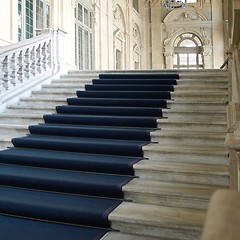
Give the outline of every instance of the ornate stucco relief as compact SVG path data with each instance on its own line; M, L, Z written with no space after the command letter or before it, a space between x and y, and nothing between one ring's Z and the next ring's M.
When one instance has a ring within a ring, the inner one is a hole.
M193 8L182 9L173 11L168 14L164 19L163 28L165 32L166 36L163 42L164 54L166 61L169 65L166 67L171 68L173 60L174 52L174 43L176 38L180 35L184 33L192 33L196 35L201 41L203 46L203 54L206 58L205 59L206 66L209 66L207 62L210 62L210 57L212 54L212 24L201 10Z

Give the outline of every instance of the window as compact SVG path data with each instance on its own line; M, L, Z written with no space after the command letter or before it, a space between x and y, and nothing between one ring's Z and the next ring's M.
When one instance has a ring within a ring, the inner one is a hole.
M93 69L93 41L92 16L92 12L87 8L79 1L75 9L75 63L79 70L89 70Z
M203 68L202 46L202 44L199 38L195 35L191 33L185 33L177 37L174 43L174 68L198 69Z
M115 65L116 69L117 70L122 69L122 54L120 50L116 49L116 67Z
M138 13L139 11L139 0L133 0L133 7Z
M18 40L20 41L26 39L32 38L34 36L38 35L42 30L50 27L51 25L51 8L50 4L48 0L18 0Z
M25 18L25 38L28 39L32 37L33 37L33 4L31 0L26 0L26 4L25 9L26 13Z

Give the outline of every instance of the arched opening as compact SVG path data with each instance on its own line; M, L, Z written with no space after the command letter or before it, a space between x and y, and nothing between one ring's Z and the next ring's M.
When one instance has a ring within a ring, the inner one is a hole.
M202 44L200 40L195 34L189 33L183 33L176 38L174 44L174 59L173 68L178 69L202 69L204 68L203 57L203 51Z
M113 14L113 28L114 30L113 35L114 57L114 61L115 69L125 69L126 48L125 43L126 45L126 27L124 15L122 8L117 4L114 9Z

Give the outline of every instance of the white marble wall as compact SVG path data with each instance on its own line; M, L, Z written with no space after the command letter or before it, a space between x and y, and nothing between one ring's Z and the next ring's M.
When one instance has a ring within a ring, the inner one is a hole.
M145 69L162 69L166 67L171 67L171 61L165 56L172 53L166 53L166 46L164 42L167 38L171 37L166 30L166 23L164 20L170 12L166 10L155 0L143 0L139 1L139 12L133 11L132 0L82 0L92 8L94 15L94 61L95 69L115 69L117 64L116 59L116 50L120 50L121 54L121 69L132 69L136 68ZM197 5L188 7L186 10L194 11L198 14L206 16L206 21L202 22L202 26L198 25L202 35L204 31L211 42L204 49L206 56L206 68L219 68L224 60L223 26L222 15L222 0L200 0ZM77 0L51 0L53 28L59 28L67 33L64 51L68 69L74 69L75 50L74 9ZM17 41L17 0L0 0L0 21L5 23L3 28L0 28L0 46L10 44ZM189 31L189 24L195 24L197 22L185 21L186 27L182 26L184 31ZM196 27L192 25L192 28Z

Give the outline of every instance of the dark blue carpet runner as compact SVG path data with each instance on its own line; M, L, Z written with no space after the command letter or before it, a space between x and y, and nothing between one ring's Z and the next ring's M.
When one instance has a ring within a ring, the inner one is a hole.
M23 137L11 139L14 147L0 152L0 239L7 240L88 240L100 239L112 228L107 216L125 199L121 188L134 178L133 164L143 159L142 147L150 142L150 132L157 128L156 119L162 117L162 108L166 108L166 100L171 98L170 92L174 90L173 86L177 84L178 75L172 74L100 74L99 79L93 79L92 84L86 85L86 91L76 91L77 97L67 99L68 106L56 106L56 114L44 115L45 124L29 126L30 134Z

